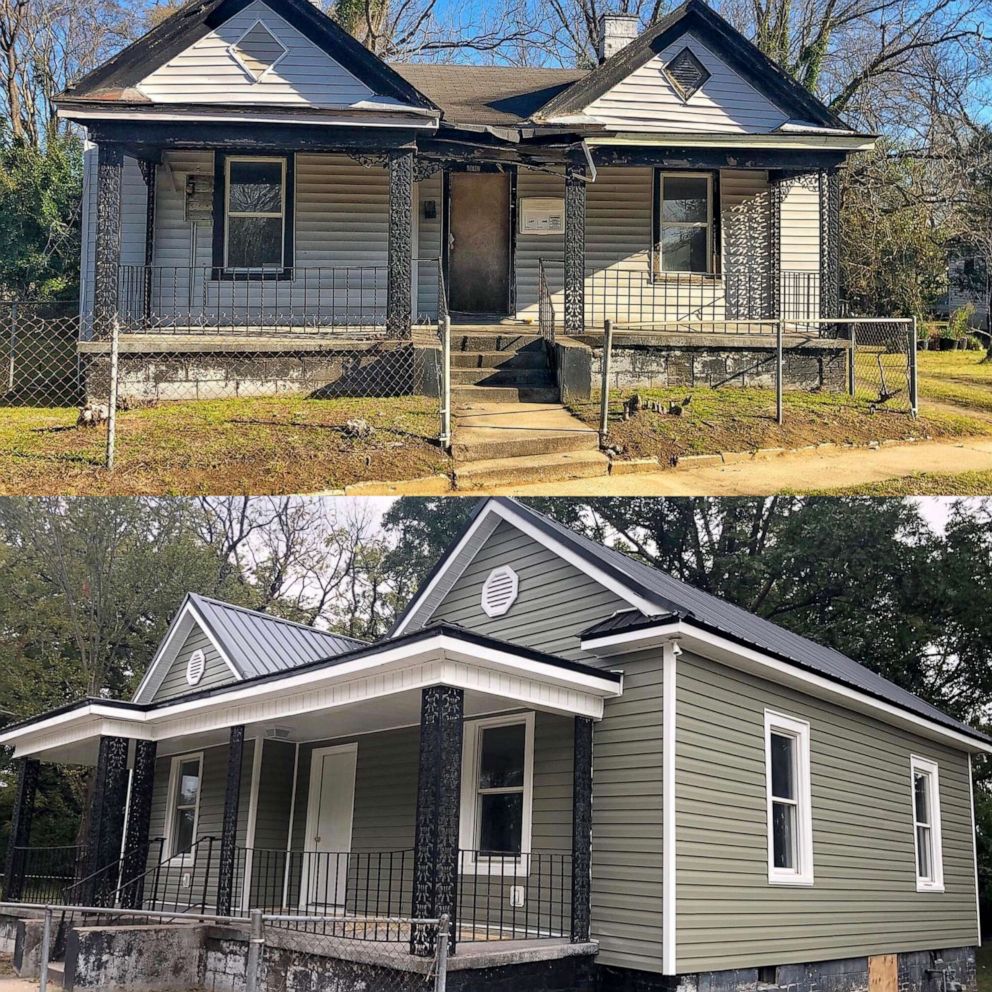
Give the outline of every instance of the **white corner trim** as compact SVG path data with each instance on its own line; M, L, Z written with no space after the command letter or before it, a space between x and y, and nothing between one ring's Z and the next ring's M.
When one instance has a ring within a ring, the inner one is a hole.
M768 884L773 885L802 886L811 887L814 883L814 857L812 821L810 741L810 722L766 708L764 712L764 745L766 792L766 815ZM797 864L794 870L776 868L774 864L773 803L771 755L771 736L775 731L796 741L796 780L794 784L796 793Z
M937 762L912 754L910 758L910 794L914 848L914 868L917 892L944 892L944 883L939 778L939 768ZM918 770L928 775L930 779L930 828L933 851L932 855L934 876L932 880L924 879L919 876L919 848L916 825L915 788L915 775Z
M663 849L662 966L664 975L675 975L677 966L677 844L676 821L676 724L677 715L676 694L677 657L682 651L674 640L666 643L663 648L663 821Z
M283 882L282 905L284 911L288 906L289 879L291 856L293 848L294 831L296 814L296 801L298 781L300 744L297 740L294 745L294 753L291 794L287 834L286 859Z
M264 743L264 739L261 735L253 739L252 762L248 809L246 823L245 846L246 851L242 899L242 911L247 913L249 907L258 807L261 763Z
M968 754L969 791L971 822L973 865L976 902L976 946L982 947L982 938L980 918L980 893L977 863L977 836L974 800L974 787L972 767L972 755Z

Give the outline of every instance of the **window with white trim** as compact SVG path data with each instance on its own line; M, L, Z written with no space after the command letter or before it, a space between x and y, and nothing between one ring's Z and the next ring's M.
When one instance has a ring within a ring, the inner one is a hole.
M713 175L709 173L658 172L658 229L656 233L657 252L657 268L660 273L683 273L712 274L714 270L714 258Z
M461 832L462 870L495 874L516 872L523 866L530 851L532 813L534 716L533 713L464 722Z
M171 765L169 793L170 799L167 841L168 858L189 855L196 838L202 778L202 753L174 757Z
M927 759L911 756L911 775L914 835L916 863L917 891L943 891L942 843L941 838L938 767L936 763Z
M765 737L769 884L813 885L813 857L810 778L810 727L808 722L765 710Z
M287 160L283 157L229 156L225 158L224 181L224 265L229 271L279 270L286 264L285 259Z

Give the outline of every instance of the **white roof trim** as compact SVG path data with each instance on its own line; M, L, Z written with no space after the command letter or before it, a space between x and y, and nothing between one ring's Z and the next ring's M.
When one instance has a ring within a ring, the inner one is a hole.
M388 107L377 108L377 112L366 111L364 102L359 112L352 116L342 116L340 112L351 108L345 107L331 109L324 113L292 113L295 108L279 105L281 109L267 110L260 108L251 113L233 117L226 109L198 109L187 111L165 104L155 105L156 109L138 110L125 106L121 108L103 106L91 108L74 104L58 108L58 118L82 121L109 119L115 120L261 123L418 129L436 130L438 124L437 112L399 104L391 114ZM223 107L255 107L255 104L241 104L233 101Z
M394 633L398 635L411 628L423 626L430 617L425 617L417 624L422 604L427 596L437 588L443 589L442 598L450 591L474 556L459 566L455 564L459 553L482 527L488 527L490 535L502 519L583 572L590 575L606 588L646 615L655 616L669 612L664 608L634 592L635 581L631 580L630 585L622 584L588 560L577 555L558 540L534 525L513 507L490 499L454 548L446 554L445 563L426 586L419 590Z
M187 597L173 621L150 664L138 688L132 698L133 702L144 703L151 702L162 684L169 669L176 659L183 644L195 625L200 627L222 660L237 680L241 681L244 677L231 659L229 654L216 638L191 598Z
M603 657L611 657L644 650L660 648L675 638L682 647L704 657L844 707L876 718L889 724L970 752L992 753L992 746L946 726L846 685L697 627L686 621L677 621L652 627L587 638L581 641L581 650Z

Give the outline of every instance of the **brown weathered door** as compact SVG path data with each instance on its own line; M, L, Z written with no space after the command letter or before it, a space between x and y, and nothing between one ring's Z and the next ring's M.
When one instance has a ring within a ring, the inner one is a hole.
M450 176L448 271L450 305L451 311L482 314L506 314L509 306L510 200L510 175L503 173L483 173L453 172Z

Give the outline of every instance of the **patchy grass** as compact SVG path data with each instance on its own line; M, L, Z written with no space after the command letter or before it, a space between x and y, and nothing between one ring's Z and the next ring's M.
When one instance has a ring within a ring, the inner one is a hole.
M977 988L978 992L992 992L992 943L987 943L978 949L977 954Z
M341 487L361 481L407 479L446 470L448 460L434 442L438 428L437 400L423 397L310 399L297 397L169 403L118 413L116 470L111 474L102 468L106 430L75 428L76 410L52 408L11 408L0 413L0 495L75 494L117 494L294 493ZM342 424L352 418L364 418L377 429L371 440L354 440L341 433Z
M919 473L908 476L854 486L819 490L803 490L804 494L837 496L844 495L887 496L961 496L986 495L992 492L992 471L972 471L961 473ZM992 992L992 972L990 972L987 992ZM988 964L992 970L992 960Z
M11 978L16 977L16 973L13 968L12 963L12 958L8 955L0 955L0 978Z
M975 351L921 352L918 356L919 390L922 401L928 399L992 414L992 362L985 362L985 350Z
M691 401L680 417L645 410L629 420L622 421L622 402L634 390L611 393L609 441L628 458L657 457L666 466L680 456L781 447L798 448L825 442L863 444L875 441L928 437L948 438L992 433L992 422L952 411L934 410L915 420L904 413L884 410L871 414L864 402L851 400L846 394L787 391L784 397L784 423L780 427L775 421L775 399L772 390L731 386L722 388L698 387L694 389L637 389L643 400L660 401L666 411L670 400L680 402L691 393ZM598 397L591 403L574 405L573 412L591 425L598 425L599 407Z

